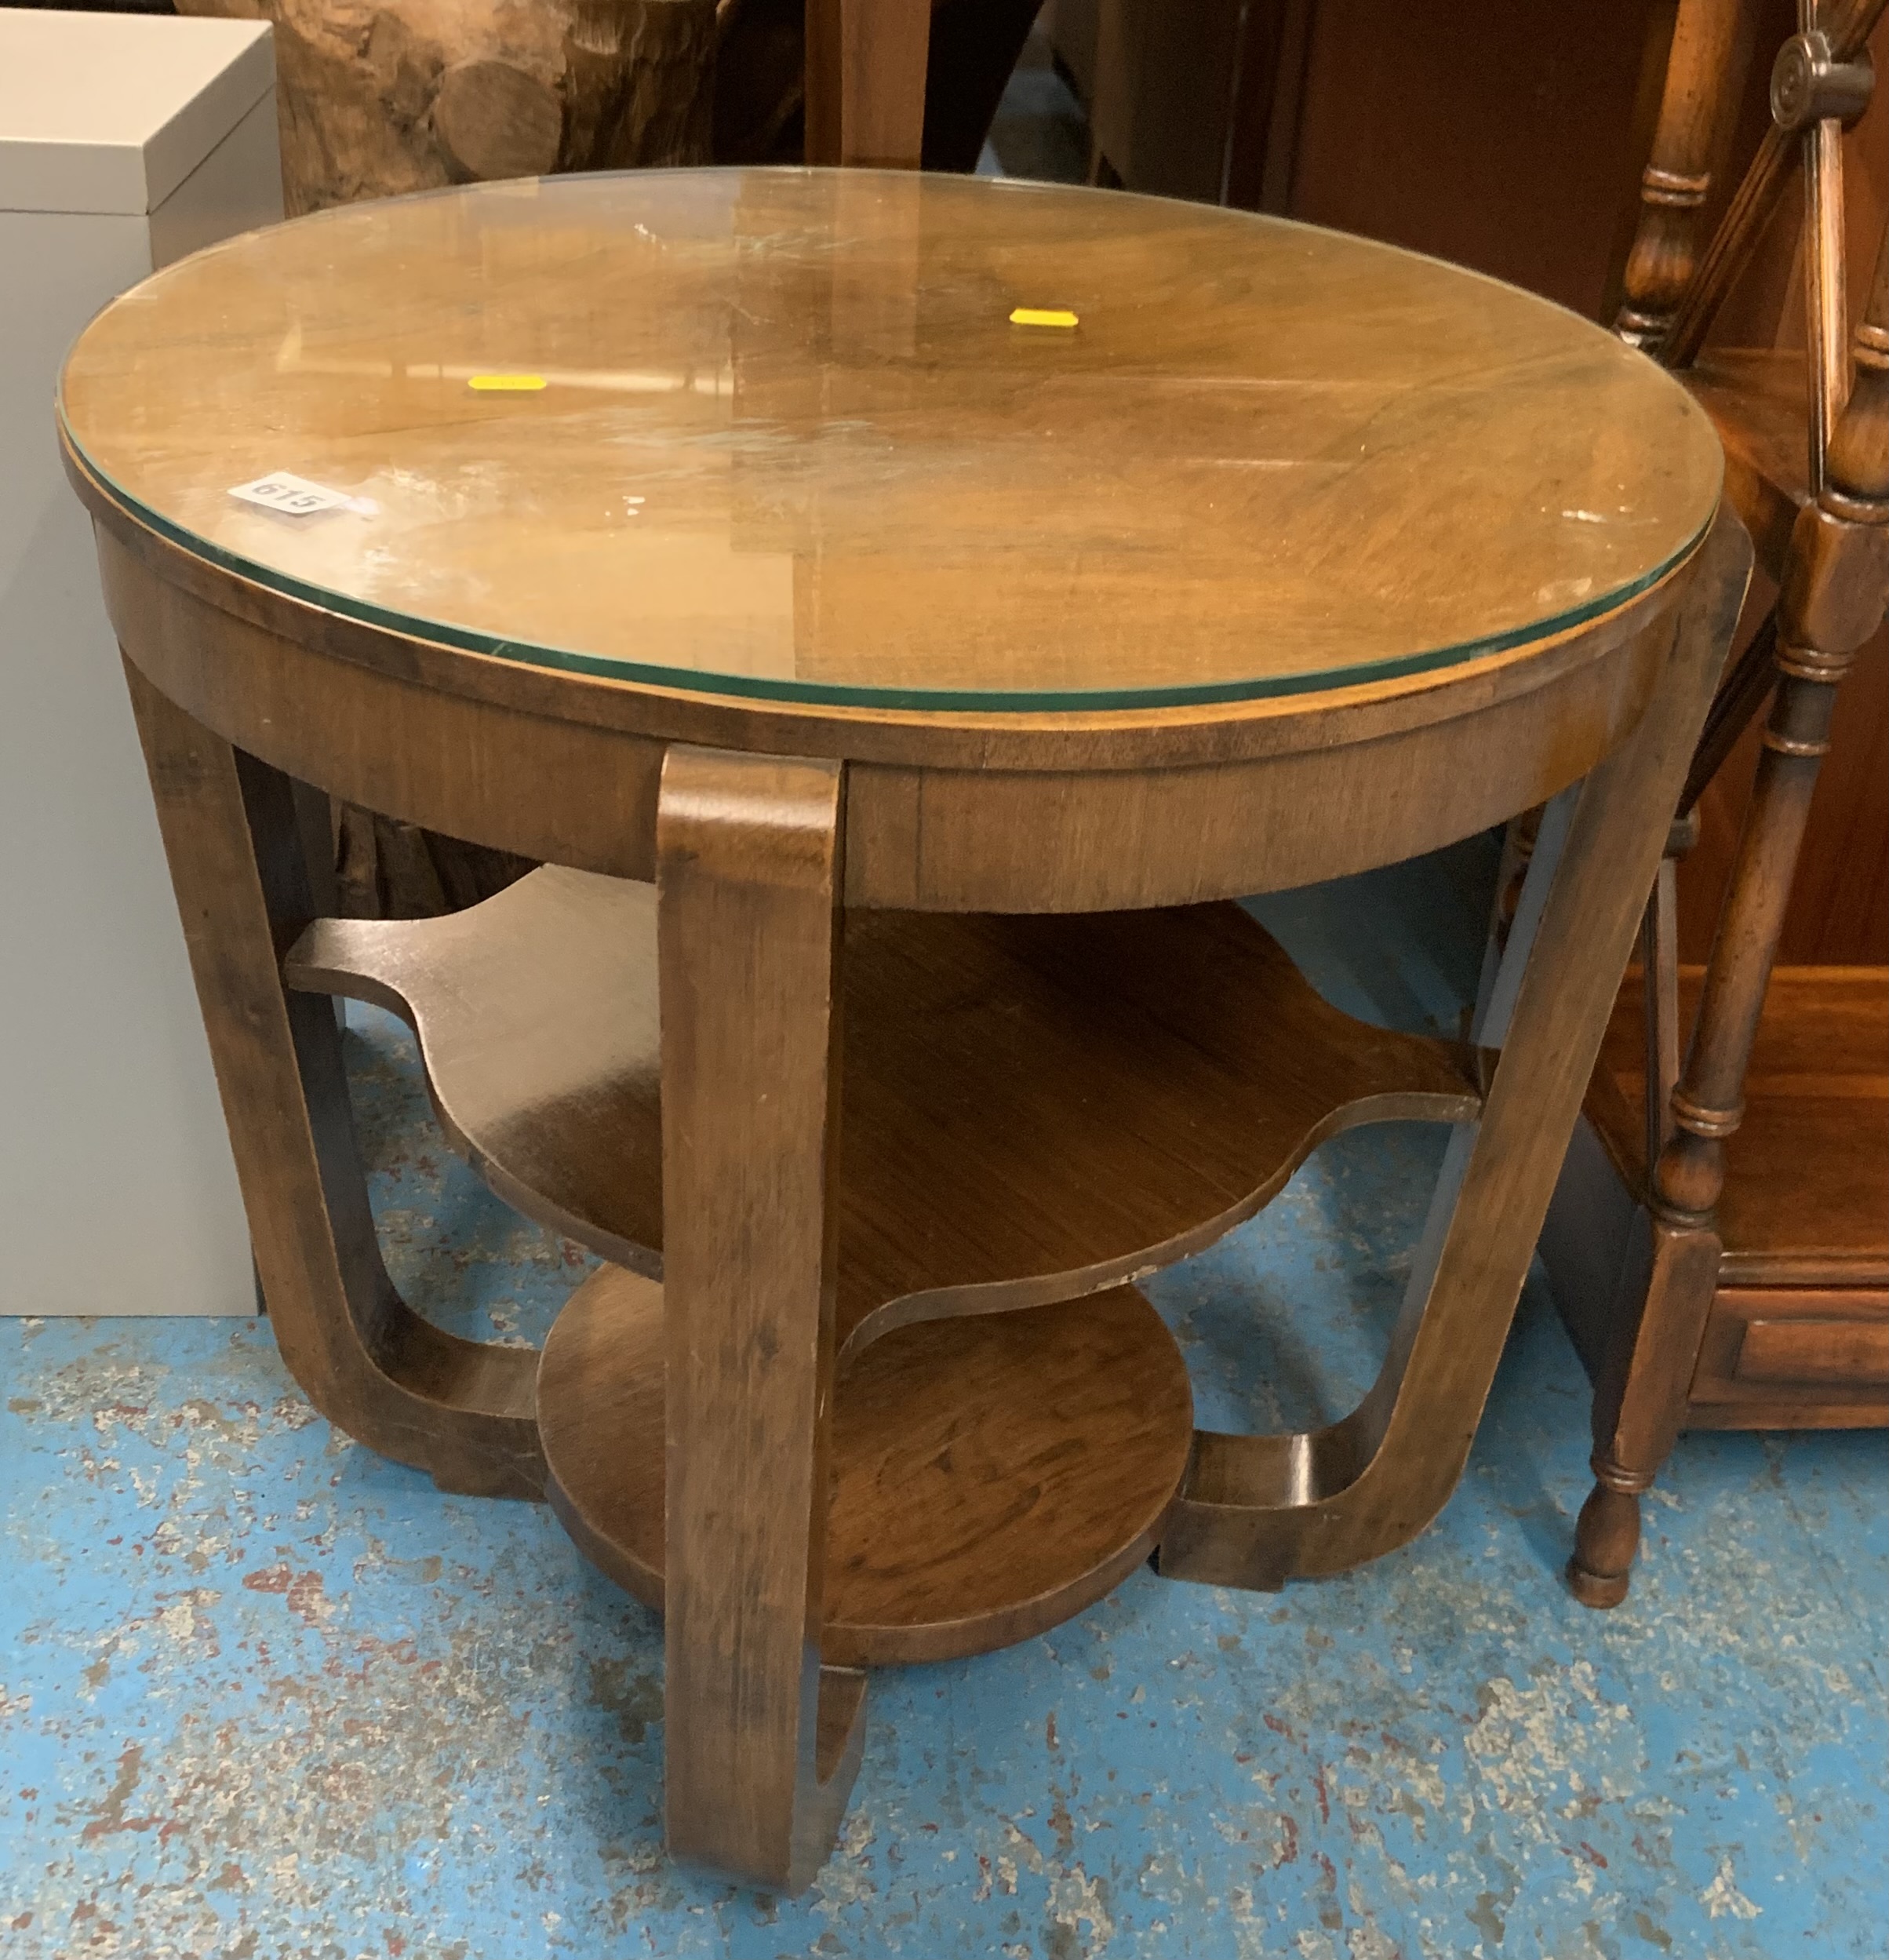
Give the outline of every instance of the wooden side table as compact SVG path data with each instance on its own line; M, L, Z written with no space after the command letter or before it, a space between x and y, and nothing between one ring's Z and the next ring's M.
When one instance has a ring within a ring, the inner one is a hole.
M1086 1605L1156 1547L1166 1574L1254 1587L1342 1569L1407 1541L1436 1514L1459 1476L1744 586L1749 548L1717 507L1721 459L1705 418L1652 363L1546 304L1428 260L1271 220L1102 193L875 173L683 173L507 184L323 214L197 257L107 310L74 350L60 400L71 477L91 508L278 1336L311 1399L357 1437L460 1490L549 1497L589 1554L667 1613L668 1834L674 1852L772 1886L805 1883L828 1850L861 1751L864 1665L1002 1645ZM1403 1313L1378 1386L1343 1422L1305 1435L1196 1434L1177 1351L1132 1283L1251 1214L1321 1139L1350 1124L1415 1115L1457 1126ZM542 1357L450 1338L402 1304L374 1246L327 991L382 1001L415 1025L443 1127L504 1196L612 1261L569 1302ZM1363 1027L1323 1004L1233 898L1396 860L1546 803L1523 903L1464 1050ZM317 789L546 863L472 910L417 924L326 918L300 840ZM264 507L283 472L314 486L306 516Z

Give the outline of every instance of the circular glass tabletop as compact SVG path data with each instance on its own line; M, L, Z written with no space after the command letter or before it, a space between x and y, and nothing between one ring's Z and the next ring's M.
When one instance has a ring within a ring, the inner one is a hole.
M143 518L191 552L322 607L479 653L693 691L892 708L1042 711L1232 701L1410 674L1527 642L1607 610L1655 581L1693 545L1715 509L1722 463L1711 425L1669 375L1596 327L1541 300L1439 262L1283 220L1119 193L910 173L752 169L638 173L502 183L340 209L239 239L169 268L107 308L79 339L63 375L60 412L81 461Z

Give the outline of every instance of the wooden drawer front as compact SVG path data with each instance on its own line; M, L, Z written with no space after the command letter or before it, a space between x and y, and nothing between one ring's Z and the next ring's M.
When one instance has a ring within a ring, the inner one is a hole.
M1795 1317L1755 1319L1747 1323L1733 1374L1736 1380L1767 1383L1799 1383L1822 1384L1849 1383L1889 1386L1889 1321Z
M1691 1389L1689 1422L1696 1426L1769 1427L1889 1423L1889 1289L1723 1288L1716 1298Z

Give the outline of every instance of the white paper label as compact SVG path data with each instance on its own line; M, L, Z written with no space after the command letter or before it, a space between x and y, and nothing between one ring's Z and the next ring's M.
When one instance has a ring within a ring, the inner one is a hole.
M293 516L308 516L330 509L355 507L355 500L345 493L333 490L288 472L276 472L241 486L233 486L228 494L242 501Z

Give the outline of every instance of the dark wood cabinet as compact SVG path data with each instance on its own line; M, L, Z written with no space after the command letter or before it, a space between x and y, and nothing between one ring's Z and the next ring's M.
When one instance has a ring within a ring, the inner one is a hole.
M1640 108L1648 43L1670 25L1665 0L1594 0L1574 9L1552 0L1426 0L1392 8L1378 0L1054 0L1051 35L1088 107L1098 152L1127 188L1279 213L1369 235L1476 267L1597 316L1629 239L1652 104Z

